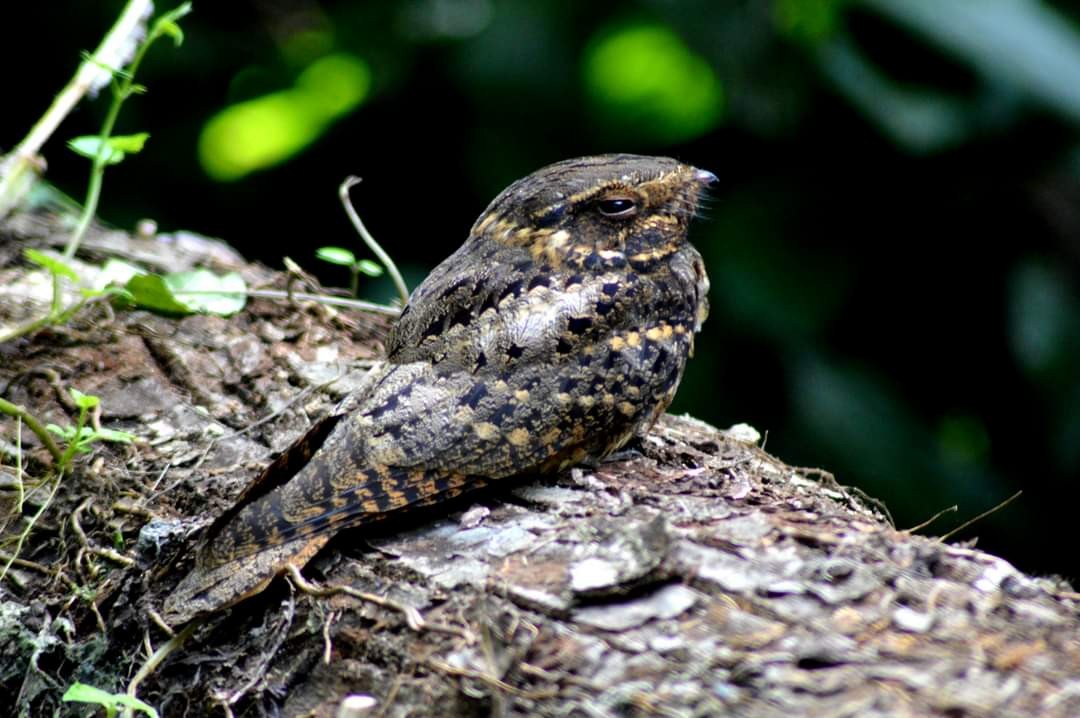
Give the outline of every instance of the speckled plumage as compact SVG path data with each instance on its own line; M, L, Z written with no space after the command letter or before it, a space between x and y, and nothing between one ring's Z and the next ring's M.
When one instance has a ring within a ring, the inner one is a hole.
M629 155L609 155L564 161L540 170L504 189L475 224L467 241L415 290L390 334L387 361L356 408L326 431L307 437L278 462L277 471L303 465L290 480L266 494L245 500L211 527L194 569L165 604L166 617L175 622L228 605L257 591L289 565L303 565L336 531L369 522L405 508L435 503L511 475L557 471L589 458L601 459L653 424L671 402L707 308L708 282L700 256L685 238L702 189L714 176L670 159Z

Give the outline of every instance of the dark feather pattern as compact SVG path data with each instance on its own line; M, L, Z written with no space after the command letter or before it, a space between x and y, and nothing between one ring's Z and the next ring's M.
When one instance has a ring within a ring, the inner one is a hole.
M559 162L512 184L491 203L462 247L437 267L412 295L388 339L388 359L369 390L329 431L308 438L209 530L193 571L166 602L166 617L175 623L231 604L255 592L290 565L301 566L338 530L366 524L405 509L429 505L514 475L558 471L586 459L601 459L650 427L671 402L707 309L708 282L700 256L687 241L688 226L711 175L670 159L629 155L605 155Z

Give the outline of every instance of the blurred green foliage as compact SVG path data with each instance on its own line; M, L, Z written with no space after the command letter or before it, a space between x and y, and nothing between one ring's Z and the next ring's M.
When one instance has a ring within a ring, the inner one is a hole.
M689 50L676 33L664 24L639 22L602 30L586 49L583 58L584 84L597 116L635 141L678 142L694 138L713 128L720 120L723 103L722 87L707 62Z
M235 103L223 108L207 120L199 139L198 152L202 167L211 178L220 181L235 181L249 174L284 162L318 139L333 120L351 111L365 99L371 84L371 71L363 60L343 53L325 55L314 61L302 71L293 87Z
M722 182L693 235L713 279L712 310L675 406L723 426L745 420L768 432L768 448L790 462L822 466L888 502L900 526L914 526L954 502L960 511L930 527L938 534L1024 488L1025 497L963 533L1027 569L1079 576L1070 499L1080 473L1080 28L1078 7L1035 0L649 0L585 3L472 0L409 0L393 3L306 0L298 3L196 3L183 53L149 60L145 79L153 94L132 104L131 125L155 135L137 161L116 168L104 216L128 227L140 216L221 235L248 253L275 265L285 253L316 269L315 248L354 241L336 200L336 185L349 173L366 177L356 199L368 225L401 264L412 285L459 244L489 199L509 182L551 161L588 153L623 151L672 155L717 173ZM13 77L6 95L20 99L0 117L0 143L11 145L30 124L121 5L114 2L73 5L61 21L43 5L37 27L49 28L48 53L27 32L1 50L11 67L32 57L35 72ZM82 169L53 148L48 177L73 194L80 192ZM92 128L102 108L89 105L64 128L71 137ZM389 298L394 290L382 279L363 284Z

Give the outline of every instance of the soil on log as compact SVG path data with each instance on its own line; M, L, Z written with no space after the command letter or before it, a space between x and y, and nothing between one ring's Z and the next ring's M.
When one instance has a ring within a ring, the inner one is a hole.
M646 436L614 460L542 480L526 478L372 531L342 533L297 576L278 579L261 595L196 623L173 640L158 615L163 599L187 571L200 530L226 509L265 464L358 387L379 355L388 319L295 301L256 299L238 316L170 318L95 304L67 323L0 347L0 396L59 426L74 423L68 386L101 397L100 423L138 436L133 445L99 443L58 483L47 482L51 458L32 434L0 415L0 568L10 563L0 587L0 715L89 715L90 708L60 701L75 680L120 694L130 690L165 716L239 715L324 716L540 715L545 716L1080 716L1080 597L1061 581L1028 577L995 555L898 530L875 503L821 471L791 468L764 451L749 426L723 432L688 417L667 416ZM79 254L87 277L107 257L125 258L157 271L196 266L241 271L250 286L284 289L287 276L244 261L223 243L183 234L144 239L97 229ZM21 259L24 247L55 248L67 238L67 224L47 214L23 213L0 225L0 325L9 325L42 311L50 281Z

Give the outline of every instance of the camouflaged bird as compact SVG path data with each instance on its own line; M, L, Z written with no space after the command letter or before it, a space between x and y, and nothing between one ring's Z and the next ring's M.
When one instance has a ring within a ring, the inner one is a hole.
M715 176L668 158L607 154L556 163L510 185L491 204L473 227L466 242L415 290L388 337L388 359L354 410L317 428L263 473L291 478L268 491L261 480L209 530L193 570L165 603L165 617L174 624L232 604L258 591L290 565L301 567L339 530L372 522L408 508L433 504L512 475L556 472L587 459L602 459L651 426L671 402L707 310L708 281L700 254L687 242L687 231L703 189Z

